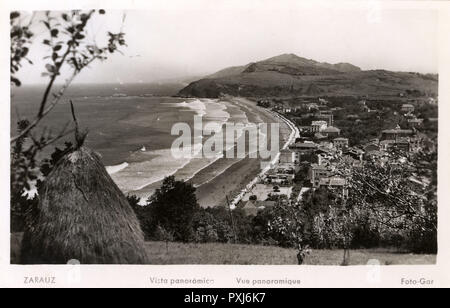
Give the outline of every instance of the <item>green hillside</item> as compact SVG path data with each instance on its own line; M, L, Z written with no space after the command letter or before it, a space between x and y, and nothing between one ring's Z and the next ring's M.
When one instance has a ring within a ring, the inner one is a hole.
M364 71L353 65L346 63L333 64L316 62L290 54L276 57L243 66L228 68L220 71L203 79L193 82L179 92L178 96L191 97L205 97L216 98L223 94L252 97L265 96L290 97L295 96L320 96L324 95L331 96L397 96L408 91L414 91L424 96L438 96L438 77L434 75L425 75L416 73L394 72L383 70Z

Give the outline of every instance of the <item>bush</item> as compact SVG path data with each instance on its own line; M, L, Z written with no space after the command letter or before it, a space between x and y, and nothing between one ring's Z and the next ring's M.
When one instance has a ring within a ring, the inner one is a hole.
M188 242L193 237L192 221L195 213L200 209L195 194L195 188L190 184L182 181L178 181L172 176L164 179L162 186L148 200L147 205L143 206L138 205L139 200L132 196L128 198L140 221L143 230L147 239L154 239L158 226L169 232L173 232L175 241Z

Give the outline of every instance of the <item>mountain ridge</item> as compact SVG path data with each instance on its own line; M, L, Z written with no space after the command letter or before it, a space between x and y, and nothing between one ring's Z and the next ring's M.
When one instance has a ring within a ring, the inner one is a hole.
M228 67L191 83L180 91L177 96L194 97L203 97L216 98L223 94L239 96L309 96L332 95L398 95L406 91L417 91L425 95L437 96L438 77L433 75L425 75L417 73L403 72L393 72L385 70L364 70L352 64L342 62L334 64L303 58L293 54L283 54L274 57L240 66Z

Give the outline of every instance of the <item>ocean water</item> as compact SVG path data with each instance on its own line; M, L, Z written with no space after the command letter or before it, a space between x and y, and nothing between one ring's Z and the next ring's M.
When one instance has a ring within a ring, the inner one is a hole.
M197 186L207 183L241 160L237 158L229 159L223 157L223 153L208 158L194 156L177 158L172 155L171 147L173 142L178 136L171 135L172 126L176 123L187 123L194 135L194 116L201 117L204 126L212 123L221 126L228 122L252 125L244 109L225 101L202 99L185 99L166 96L158 96L158 90L147 88L141 85L127 86L98 85L94 86L73 86L65 98L40 125L39 130L47 130L55 132L71 120L69 100L73 101L80 126L90 131L85 144L99 153L111 177L125 193L135 194L144 199L148 198L160 185L165 176L174 175L177 179L188 180ZM15 132L17 120L24 117L30 118L37 113L39 99L44 91L40 86L16 88L12 94L11 117L11 131ZM202 144L209 136L204 136L202 140L195 140L191 145L192 153L198 153ZM41 157L48 156L54 148L47 148ZM59 143L73 140L73 136L69 135ZM237 138L246 137L241 131ZM230 146L226 151L234 151L234 147ZM248 143L258 142L250 139Z

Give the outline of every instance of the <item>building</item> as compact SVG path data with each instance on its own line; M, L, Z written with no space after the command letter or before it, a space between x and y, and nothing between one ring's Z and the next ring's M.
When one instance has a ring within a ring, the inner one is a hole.
M416 137L412 138L409 138L409 150L412 152L417 152L421 150L422 150L423 146L423 142L424 138Z
M410 150L410 144L408 140L403 140L403 139L401 140L396 140L395 143L391 144L392 145L394 149L400 150L404 152L409 152Z
M328 103L329 102L325 99L321 98L319 98L319 104L322 105L327 105Z
M249 200L251 201L246 202L242 209L243 209L246 215L249 216L257 216L259 209L257 205L256 206L256 201L255 201Z
M322 120L327 122L328 126L332 126L334 122L334 117L332 112L328 110L322 110L315 114L314 117L319 120Z
M338 137L340 134L340 129L332 126L331 126L321 131L322 134L328 137Z
M413 135L413 130L407 129L401 129L398 125L395 129L383 130L381 140L396 140L397 138L406 137Z
M296 172L300 169L299 168L296 164L292 163L283 163L270 170L269 171L266 176L266 181L267 183L278 184L283 186L287 186L291 185L295 177Z
M314 139L318 140L318 141L327 139L327 136L320 133L315 133L314 135Z
M412 119L408 119L408 124L413 127L418 127L422 125L423 123L423 119L418 118L414 118Z
M324 165L314 164L312 164L309 173L310 181L313 186L313 187L318 188L320 185L320 179L329 177L330 175L330 171L328 167Z
M384 140L380 142L380 148L385 151L388 151L397 149L405 152L409 152L410 150L410 144L408 140L404 139L400 139L398 140Z
M346 148L349 146L349 140L348 138L344 138L340 137L341 138L335 138L333 141L334 145L337 149L341 149Z
M287 163L292 163L296 162L295 156L295 152L289 149L285 149L280 152L279 162L280 164Z
M374 143L376 142L371 142L369 143L364 146L364 150L366 153L368 152L375 151L379 151L380 149L380 145L379 147L378 142Z
M330 150L334 149L334 144L332 142L326 141L321 141L319 144L319 149L321 148Z
M304 142L299 142L301 143L295 143L288 148L294 152L294 162L298 163L302 161L301 157L304 155L310 155L314 153L314 152L318 147L318 145L314 143L308 142L302 143Z
M347 181L343 178L335 176L332 177L322 178L319 181L319 187L325 187L338 190L341 190L341 194L345 197L348 197Z
M266 208L271 208L275 206L277 202L273 201L264 201L250 200L246 202L242 208L247 216L257 216L258 212L265 209Z
M349 114L351 115L347 115L346 118L350 120L354 120L359 119L359 116L355 114Z
M395 143L395 140L382 140L380 143L380 150L385 151L386 151L392 148L392 145L391 144Z
M274 201L256 201L256 204L259 209L271 208L275 206L276 204L276 202Z
M318 104L314 103L308 103L310 104L306 104L306 107L309 111L314 110L318 110L319 108Z
M320 132L321 132L326 129L328 125L326 121L313 121L311 125L311 127L310 131L315 133Z
M401 108L402 112L406 113L410 113L414 112L415 109L413 105L409 104L403 104Z
M266 183L270 184L274 184L278 185L287 186L291 185L293 180L295 177L295 175L281 174L277 174L274 173L266 175Z
M370 150L372 151L367 151L364 156L366 160L377 160L383 158L385 155L385 153L381 151L377 150Z
M348 148L343 154L343 155L348 156L355 160L360 161L364 160L363 159L364 153L365 152L361 150L356 148Z

